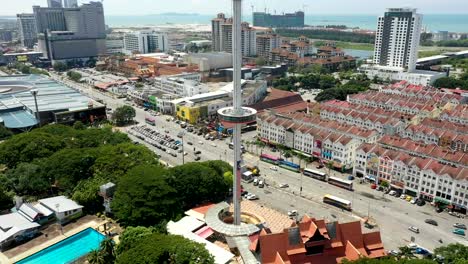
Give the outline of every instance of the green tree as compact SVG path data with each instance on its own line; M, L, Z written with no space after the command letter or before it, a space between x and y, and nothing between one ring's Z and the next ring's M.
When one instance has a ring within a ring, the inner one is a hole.
M16 193L20 195L32 195L41 196L47 193L50 188L51 183L43 174L39 165L28 163L19 163L15 168L7 171L6 176L12 184L14 188Z
M87 256L87 260L89 263L90 264L107 264L105 261L103 254L100 253L102 252L98 249L91 251Z
M4 140L9 138L14 134L11 131L4 126L2 125L0 125L0 140Z
M125 105L125 106L118 107L114 112L112 116L113 121L119 126L122 126L128 124L133 121L133 119L136 115L135 109L133 107Z
M467 263L468 257L468 246L458 243L454 243L456 244L450 244L446 246L440 247L435 249L434 252L435 255L440 255L444 258L445 262L443 263L454 264L463 264Z
M79 73L74 71L68 71L67 74L68 77L72 80L76 82L80 82L80 81L82 77L83 76Z
M85 212L92 213L96 213L102 211L103 207L103 198L98 195L99 189L101 185L106 183L106 181L100 178L95 177L90 179L80 180L74 189L73 194L71 198L79 204L84 206Z
M188 209L207 202L218 202L223 200L226 196L229 190L229 188L224 179L224 172L220 173L207 165L194 162L172 168L169 171L168 183L176 190L184 209Z
M6 210L7 209L11 209L14 204L13 201L12 192L8 192L6 187L3 185L4 183L3 181L1 185L0 183L0 211Z
M117 254L120 254L125 251L129 250L132 246L132 245L136 243L143 238L155 233L156 233L155 229L152 227L148 227L138 226L136 227L128 226L120 236L119 239L120 241L116 249Z
M389 183L386 181L382 181L384 180L380 181L379 185L383 187L384 188L388 188L389 187Z
M0 163L6 164L8 168L14 168L19 162L30 162L35 159L38 158L48 157L58 150L63 148L65 145L61 138L50 134L38 132L31 133L26 133L15 135L1 145L0 143Z
M414 259L417 257L414 254L412 249L408 247L404 246L402 247L400 247L399 250L400 254L399 252L398 258L399 260L406 259Z
M65 64L61 62L56 62L55 64L54 62L53 68L55 71L62 72L66 71L68 68L69 67Z
M256 58L255 63L257 66L262 66L266 65L267 62L266 62L265 58L261 57L257 57L259 58Z
M437 79L434 83L434 87L443 88L461 88L464 90L468 90L468 81L466 81L462 79L458 79L451 77L445 77Z
M114 198L111 205L114 215L123 226L152 226L166 219L171 219L182 212L180 205L178 196L175 189L170 186L166 181L165 176L167 172L164 168L152 165L141 165L130 170L127 174L120 178Z
M73 124L73 128L77 130L82 130L86 129L86 127L81 121L77 121Z
M115 250L115 245L113 240L111 239L113 238L105 238L100 244L100 249L99 247L100 253L105 261L105 263L114 263L116 257Z
M71 149L67 148L53 154L49 157L41 161L41 165L47 178L53 178L57 187L69 193L73 190L80 180L89 179L93 174L91 168L97 158L95 152L95 151L87 149Z
M118 255L116 262L117 264L128 263L138 264L149 263L170 263L179 264L189 263L210 264L214 263L214 257L207 251L203 245L179 236L158 234L151 234L140 239L135 243L132 244L131 248Z

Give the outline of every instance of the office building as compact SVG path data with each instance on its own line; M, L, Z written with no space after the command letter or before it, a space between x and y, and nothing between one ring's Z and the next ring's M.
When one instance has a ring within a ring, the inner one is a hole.
M257 56L265 58L268 58L272 50L280 47L280 36L276 34L261 34L263 35L258 35L256 39L256 50Z
M19 37L21 43L24 47L31 48L37 43L37 35L36 22L34 14L17 14L17 18Z
M33 7L39 41L38 45L40 49L48 59L52 61L74 59L85 59L98 56L106 53L106 44L105 39L106 37L103 6L101 2L91 2L76 8L44 8L37 6Z
M48 6L50 8L60 8L64 7L62 5L62 0L47 0Z
M280 15L274 15L264 12L253 12L253 26L264 27L280 28L289 27L304 27L305 23L304 22L304 16L305 18L304 12L300 11L293 13L288 13Z
M220 13L216 18L212 20L212 45L213 51L222 51L232 53L232 41L233 35L232 30L233 26L233 22L232 18L226 18L224 14ZM246 22L241 23L241 42L242 56L246 57L249 56L256 56L256 31Z
M124 37L124 53L129 54L143 54L168 51L169 47L167 34L148 31L142 31L138 32L125 33Z
M422 15L416 13L416 9L400 8L388 8L384 15L378 18L377 34L376 35L374 53L374 64L393 67L404 68L411 72L415 69L418 53L418 49L422 27Z
M122 38L107 38L106 41L106 51L108 55L117 54L123 53L124 47L124 42Z
M64 0L64 7L67 8L74 8L78 7L78 5L77 0Z

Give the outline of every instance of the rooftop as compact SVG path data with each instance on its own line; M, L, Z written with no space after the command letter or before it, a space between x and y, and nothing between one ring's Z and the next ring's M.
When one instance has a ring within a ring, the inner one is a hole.
M55 212L63 212L80 209L84 207L78 204L74 201L65 197L66 196L57 196L55 197L47 198L39 200L40 203L45 206L49 209Z

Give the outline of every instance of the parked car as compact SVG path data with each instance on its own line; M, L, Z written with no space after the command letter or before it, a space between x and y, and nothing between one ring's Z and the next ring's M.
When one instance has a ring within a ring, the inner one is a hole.
M375 184L371 184L371 189L376 189L377 187L377 185Z
M409 202L414 198L410 196L407 196L406 195L405 200Z
M460 229L458 228L456 229L455 229L451 232L453 233L461 236L465 236L465 232L464 229Z
M258 178L254 178L253 183L254 186L257 186L259 183L259 179Z
M411 226L407 229L413 232L417 233L421 232L418 230L420 229L414 226Z
M325 166L321 164L315 167L318 169L320 169L324 167Z
M260 199L254 194L250 193L248 194L247 194L245 198L248 200L256 200Z
M193 153L196 155L198 155L202 153L200 152L202 151L198 150Z
M186 143L189 145L193 145L193 143L189 141L189 142Z
M412 204L416 204L416 201L418 201L414 198L412 198L410 202Z
M283 183L278 186L281 188L287 188L290 186L286 183Z
M420 199L417 201L417 205L420 206L424 206L426 202L422 199Z
M275 166L273 166L269 168L272 169L270 170L276 171L279 169Z
M264 180L260 180L258 184L259 189L260 188L264 188L265 184Z
M416 248L415 252L416 254L425 255L429 254L429 251L426 249L419 247L417 248Z
M404 194L403 193L400 197L400 199L406 199L406 195Z
M395 250L389 250L387 253L392 256L397 256L401 253L399 251Z
M389 195L394 196L395 196L397 192L393 190L392 189L389 193Z
M195 156L195 159L193 160L198 161L201 159L198 155L196 158Z
M440 213L444 210L442 208L438 207L434 210L438 213Z
M348 180L352 181L353 179L354 181L354 176L350 175L348 176Z
M456 223L452 226L459 229L463 229L466 230L467 228L465 224L460 223Z
M437 221L436 221L432 219L426 219L425 222L426 223L436 226L438 226L438 225Z
M291 211L287 211L289 212L287 213L289 217L293 217L298 215L298 211L296 210L289 210Z

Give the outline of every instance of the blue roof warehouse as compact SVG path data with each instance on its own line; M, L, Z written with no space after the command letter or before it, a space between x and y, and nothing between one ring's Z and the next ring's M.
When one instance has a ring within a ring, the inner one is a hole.
M70 124L76 121L89 122L106 118L105 105L99 103L81 94L76 90L54 81L45 76L39 75L16 75L10 76L0 77L0 123L10 129L24 130L39 124L40 119L41 125L56 122L54 123ZM37 112L33 94L36 91L37 107ZM39 111L39 120L36 113Z

